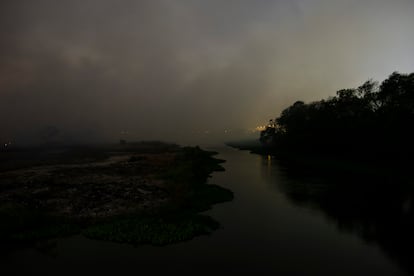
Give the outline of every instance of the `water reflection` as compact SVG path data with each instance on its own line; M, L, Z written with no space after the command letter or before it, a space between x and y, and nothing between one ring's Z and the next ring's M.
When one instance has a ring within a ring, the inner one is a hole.
M214 174L209 183L218 185L233 191L235 196L233 201L217 205L205 214L217 219L222 227L208 236L200 236L190 241L162 247L145 245L134 247L129 245L91 240L80 236L57 240L56 244L39 245L43 250L16 250L0 259L3 274L69 275L89 273L103 275L126 274L143 274L160 275L168 273L183 275L367 275L406 275L392 259L385 256L377 246L369 246L356 236L366 232L370 235L367 239L373 244L380 244L391 255L408 269L412 268L407 250L411 248L410 231L414 228L410 225L404 230L401 224L404 220L395 215L397 206L391 199L397 198L383 186L381 191L370 191L369 186L359 187L364 181L355 182L351 176L325 176L320 172L307 173L272 157L255 155L228 148L220 149L220 158L226 159L225 172ZM407 202L399 206L408 214L412 214L412 204ZM403 185L400 192L392 189L395 194L408 195L413 193L405 192ZM337 229L359 234L355 235L340 233ZM329 218L329 224L324 216Z
M408 272L414 274L413 252L414 244L414 199L413 178L408 172L400 170L372 171L366 174L360 170L356 173L345 172L340 170L328 170L321 168L311 170L288 163L281 162L265 156L262 161L266 165L262 167L265 175L272 181L282 172L286 178L286 181L273 182L289 200L296 205L323 212L330 221L334 222L339 230L352 233L369 243L376 243L388 255L398 263ZM268 168L273 161L273 171Z

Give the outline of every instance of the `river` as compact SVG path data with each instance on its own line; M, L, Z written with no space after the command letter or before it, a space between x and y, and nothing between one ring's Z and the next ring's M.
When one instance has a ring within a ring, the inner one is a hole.
M403 269L397 256L392 258L379 242L361 237L357 231L350 230L347 224L334 216L339 212L321 208L317 201L309 200L313 193L318 194L318 189L324 188L317 184L306 190L305 195L288 187L309 187L305 180L292 178L278 161L271 157L265 157L227 147L213 148L221 153L217 157L227 160L224 165L226 172L215 172L209 182L232 190L235 196L234 201L216 205L207 213L221 224L221 228L208 236L201 236L187 242L161 247L145 245L136 247L128 245L96 241L77 236L50 242L37 249L16 250L2 257L2 271L7 271L6 275L16 274L66 275L91 274L98 275L144 275L148 273L155 275L169 273L200 275L244 274L273 275L408 275L407 269ZM353 204L352 199L348 199L349 204Z

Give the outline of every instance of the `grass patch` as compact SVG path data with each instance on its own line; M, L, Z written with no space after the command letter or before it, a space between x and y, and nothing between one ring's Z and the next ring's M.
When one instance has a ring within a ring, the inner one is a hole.
M141 244L164 245L175 243L192 239L196 236L208 234L219 228L219 223L207 216L197 215L189 216L165 218L160 217L156 218L131 218L112 221L108 223L100 224L90 227L83 231L83 235L89 238L136 245Z

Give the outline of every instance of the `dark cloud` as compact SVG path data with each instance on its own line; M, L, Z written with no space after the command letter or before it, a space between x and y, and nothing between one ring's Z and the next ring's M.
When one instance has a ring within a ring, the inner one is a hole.
M59 127L68 138L118 139L122 130L127 130L133 138L179 140L193 132L209 130L221 133L226 128L245 129L263 122L297 99L309 101L333 95L337 89L357 85L369 78L381 79L393 71L414 71L414 36L412 32L414 5L412 1L328 1L324 0L270 1L231 0L227 1L179 0L138 1L82 0L63 1L41 0L35 1L5 0L0 3L0 121L2 128L0 136L33 138L46 126L53 125Z

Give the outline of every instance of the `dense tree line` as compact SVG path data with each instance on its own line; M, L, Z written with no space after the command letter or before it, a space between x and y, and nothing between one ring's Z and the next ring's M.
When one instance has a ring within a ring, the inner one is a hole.
M374 157L395 155L404 156L414 153L414 73L408 74L402 74L395 72L381 83L370 80L359 87L354 89L344 89L337 92L335 96L328 99L309 103L298 101L284 110L276 120L271 120L267 128L261 132L260 139L262 145L270 150L278 152L314 152L338 154L356 154Z

